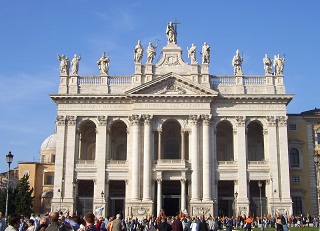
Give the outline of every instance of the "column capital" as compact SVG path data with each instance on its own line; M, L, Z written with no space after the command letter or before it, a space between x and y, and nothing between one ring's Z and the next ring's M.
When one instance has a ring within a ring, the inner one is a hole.
M277 116L278 125L285 126L287 126L287 118L289 117L285 116Z
M266 119L268 123L268 126L276 126L276 117L274 116L266 116Z
M236 116L235 118L238 126L244 126L245 124L245 117L243 116Z
M97 116L98 122L98 124L102 126L106 126L107 124L107 117L105 116Z
M150 124L152 119L153 119L153 115L147 114L143 114L142 117L144 119L144 123L146 124Z
M72 125L72 126L76 125L76 116L66 116L66 120L68 121L68 125Z
M65 125L66 118L64 117L66 116L58 115L56 117L56 125L58 126Z
M209 125L210 124L212 119L212 115L210 114L205 114L201 115L201 117L203 121L203 123Z
M132 125L136 125L139 124L141 117L141 115L134 114L130 116L129 115L129 119Z
M189 122L192 124L197 124L200 117L199 115L189 115Z

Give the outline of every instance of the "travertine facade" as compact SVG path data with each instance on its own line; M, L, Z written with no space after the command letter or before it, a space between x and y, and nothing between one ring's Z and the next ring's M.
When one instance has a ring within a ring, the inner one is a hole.
M234 76L217 76L209 74L210 56L210 48L200 53L206 56L200 65L195 59L195 55L190 56L192 65L182 59L182 49L176 43L177 30L173 27L167 32L168 42L163 48L160 60L153 65L152 53L148 53L148 60L142 65L141 54L137 55L134 61L135 73L130 76L111 76L106 73L94 77L63 74L70 71L61 72L58 93L50 96L57 105L58 113L56 121L57 133L53 210L68 209L82 214L105 206L105 210L98 212L104 215L113 215L120 212L125 216L143 217L149 214L158 214L163 208L167 215L172 215L179 211L187 211L190 215L207 214L225 214L242 213L247 214L251 211L258 215L260 210L258 181L262 182L263 213L282 212L292 213L290 190L286 106L294 96L286 93L282 74L268 73L264 76L244 76L241 66L243 59L236 63L237 69ZM112 63L117 61L108 58L108 68L112 68Z

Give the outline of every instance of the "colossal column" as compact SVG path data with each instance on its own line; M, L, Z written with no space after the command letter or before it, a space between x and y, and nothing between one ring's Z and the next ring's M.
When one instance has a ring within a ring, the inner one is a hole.
M235 154L237 155L238 163L238 183L241 187L238 188L238 207L242 207L246 208L242 212L249 213L248 208L249 204L248 197L248 190L247 169L247 151L246 136L245 117L243 116L236 116L237 128L236 133L236 139Z
M208 201L212 199L211 196L211 177L210 164L211 163L210 156L210 131L211 115L202 115L203 123L203 200Z
M184 211L186 208L186 179L182 179L180 180L181 184L181 211Z
M105 199L106 197L101 198L101 194L103 191L105 196L107 195L105 186L106 178L106 153L107 131L107 117L105 116L98 116L98 121L96 145L96 155L97 177L97 181L95 186L96 186L94 193L94 195L96 199L96 206L100 207L101 205L101 200L103 200L102 203L103 204L105 203Z
M292 202L290 194L290 186L289 165L288 145L287 128L287 116L280 116L276 119L278 119L278 129L279 137L278 135L280 161L281 165L279 165L280 169L279 193L281 193L281 202L283 203L283 207L287 208L289 212L292 207Z
M198 151L199 153L198 134L198 124L199 116L197 115L189 115L189 120L191 124L191 137L190 135L191 148L190 153L191 151L191 171L192 169L191 178L191 190L192 188L191 195L191 201L198 201L200 200L199 191L199 184L200 180L199 175L200 177L199 170L199 158Z
M139 169L140 164L139 151L139 127L140 115L133 115L128 119L130 119L132 126L132 158L131 156L132 163L131 167L132 171L131 172L132 176L132 180L131 184L132 188L132 196L131 200L139 200L140 198L139 192L140 184L140 178Z
M157 214L160 214L160 212L162 208L162 205L161 207L162 203L161 204L162 200L162 179L158 178L157 181Z
M75 157L76 153L76 116L67 116L67 120L68 124L67 129L67 133L66 154L66 163L65 163L67 167L66 166L64 181L65 179L65 186L64 190L65 196L64 194L65 199L64 202L72 203L73 205L74 201L74 197L73 199L74 194L73 181L75 180L74 177Z
M65 151L64 147L65 137L65 123L66 119L65 116L60 115L56 115L56 125L57 129L56 134L57 134L56 143L56 156L55 161L56 167L55 165L54 184L54 190L52 204L52 210L57 211L61 208L59 204L61 195L62 184L63 184L62 180L64 177L64 159Z
M151 152L151 125L152 115L143 115L144 121L144 152L143 171L143 200L148 202L151 198L150 194L151 184Z

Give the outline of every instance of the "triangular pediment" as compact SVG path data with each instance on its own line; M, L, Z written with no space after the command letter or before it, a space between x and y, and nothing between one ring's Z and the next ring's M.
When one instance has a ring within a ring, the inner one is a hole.
M135 95L145 94L162 95L184 95L193 96L191 95L198 96L217 96L219 92L212 90L192 81L185 77L183 77L174 73L169 73L162 76L157 77L153 80L143 84L125 92L126 94Z

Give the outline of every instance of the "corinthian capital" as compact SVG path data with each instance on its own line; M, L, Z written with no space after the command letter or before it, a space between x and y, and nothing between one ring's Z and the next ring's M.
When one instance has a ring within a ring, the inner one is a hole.
M144 123L146 124L150 124L151 121L153 117L153 115L145 114L143 115L142 116L143 120L144 118Z
M139 124L139 123L141 116L139 115L134 114L131 116L129 116L129 121L130 119L131 124L135 125Z
M189 115L189 122L192 124L197 124L200 117L199 115Z
M210 124L212 119L212 115L208 114L205 114L201 115L201 117L203 121L203 123L208 124Z
M245 124L245 117L243 116L236 116L237 125L240 126L246 125Z
M67 116L68 125L76 125L76 116Z
M105 125L103 126L107 125L107 117L105 116L99 116L97 117L98 121L99 126L100 125Z
M287 124L287 116L278 116L277 118L279 126L280 125L286 126Z
M57 115L56 118L56 125L65 125L65 116L59 115Z

